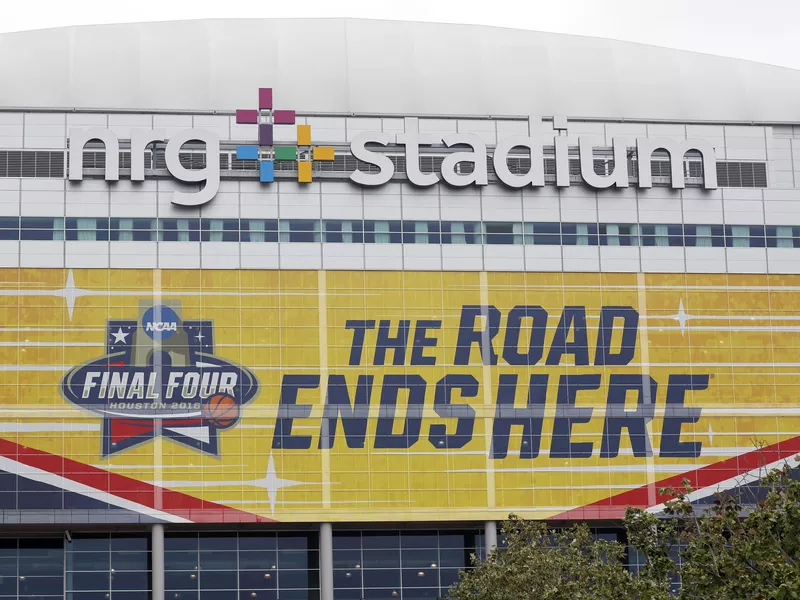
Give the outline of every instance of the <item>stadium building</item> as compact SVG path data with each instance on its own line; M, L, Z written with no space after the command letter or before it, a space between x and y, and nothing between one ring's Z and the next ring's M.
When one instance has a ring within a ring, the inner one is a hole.
M690 479L697 502L758 480L764 468L800 453L800 188L800 72L737 60L607 40L479 27L378 21L243 19L69 28L0 35L0 597L74 600L421 599L441 597L470 559L497 544L497 524L510 514L562 523L588 520L599 535L615 538L626 505L661 510L660 487Z

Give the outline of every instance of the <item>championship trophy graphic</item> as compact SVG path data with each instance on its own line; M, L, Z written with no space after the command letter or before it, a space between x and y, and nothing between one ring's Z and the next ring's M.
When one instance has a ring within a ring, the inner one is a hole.
M108 320L106 332L106 355L70 370L62 380L61 391L66 400L103 418L102 456L107 457L146 442L159 435L207 454L219 455L218 432L235 426L241 416L241 409L257 395L259 387L255 375L248 369L214 355L214 337L213 322L205 320L182 320L180 303L166 301L159 305L139 304L139 320Z

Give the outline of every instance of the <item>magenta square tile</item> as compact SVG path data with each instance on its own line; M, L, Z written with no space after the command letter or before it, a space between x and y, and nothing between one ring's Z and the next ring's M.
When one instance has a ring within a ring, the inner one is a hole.
M258 110L246 110L240 109L236 111L236 124L256 124L258 121Z
M259 109L271 109L273 106L272 97L273 99L272 92L273 92L272 88L259 88Z
M294 124L296 119L296 114L294 110L274 110L274 124Z

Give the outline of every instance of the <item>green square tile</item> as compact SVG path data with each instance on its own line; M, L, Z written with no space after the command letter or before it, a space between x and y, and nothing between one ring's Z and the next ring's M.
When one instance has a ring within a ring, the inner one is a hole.
M297 148L294 146L290 147L275 147L275 160L296 160L297 156Z

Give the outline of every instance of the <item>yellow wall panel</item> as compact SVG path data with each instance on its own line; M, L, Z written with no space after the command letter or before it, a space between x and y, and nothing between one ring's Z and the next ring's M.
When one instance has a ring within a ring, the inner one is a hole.
M532 273L98 270L0 269L0 282L20 294L0 296L0 365L0 436L5 440L265 517L283 521L442 520L501 518L511 512L537 518L553 517L583 506L612 506L622 495L702 468L723 481L761 447L792 450L800 422L800 332L797 276L745 275ZM125 406L115 405L101 376L115 372L159 373L163 379L226 372L254 376L257 384L203 394L201 388L179 387L172 400L186 403L185 414L138 398L132 380L119 385ZM160 433L132 439L129 427L157 421ZM169 318L147 320L147 310L162 305L176 314L174 332ZM652 378L655 395L645 407L635 387ZM64 382L91 373L96 369L94 387ZM70 276L81 293L72 300L61 292ZM233 416L215 413L210 399L217 394Z
M311 125L297 125L297 142L299 146L309 146L312 144L311 135Z

